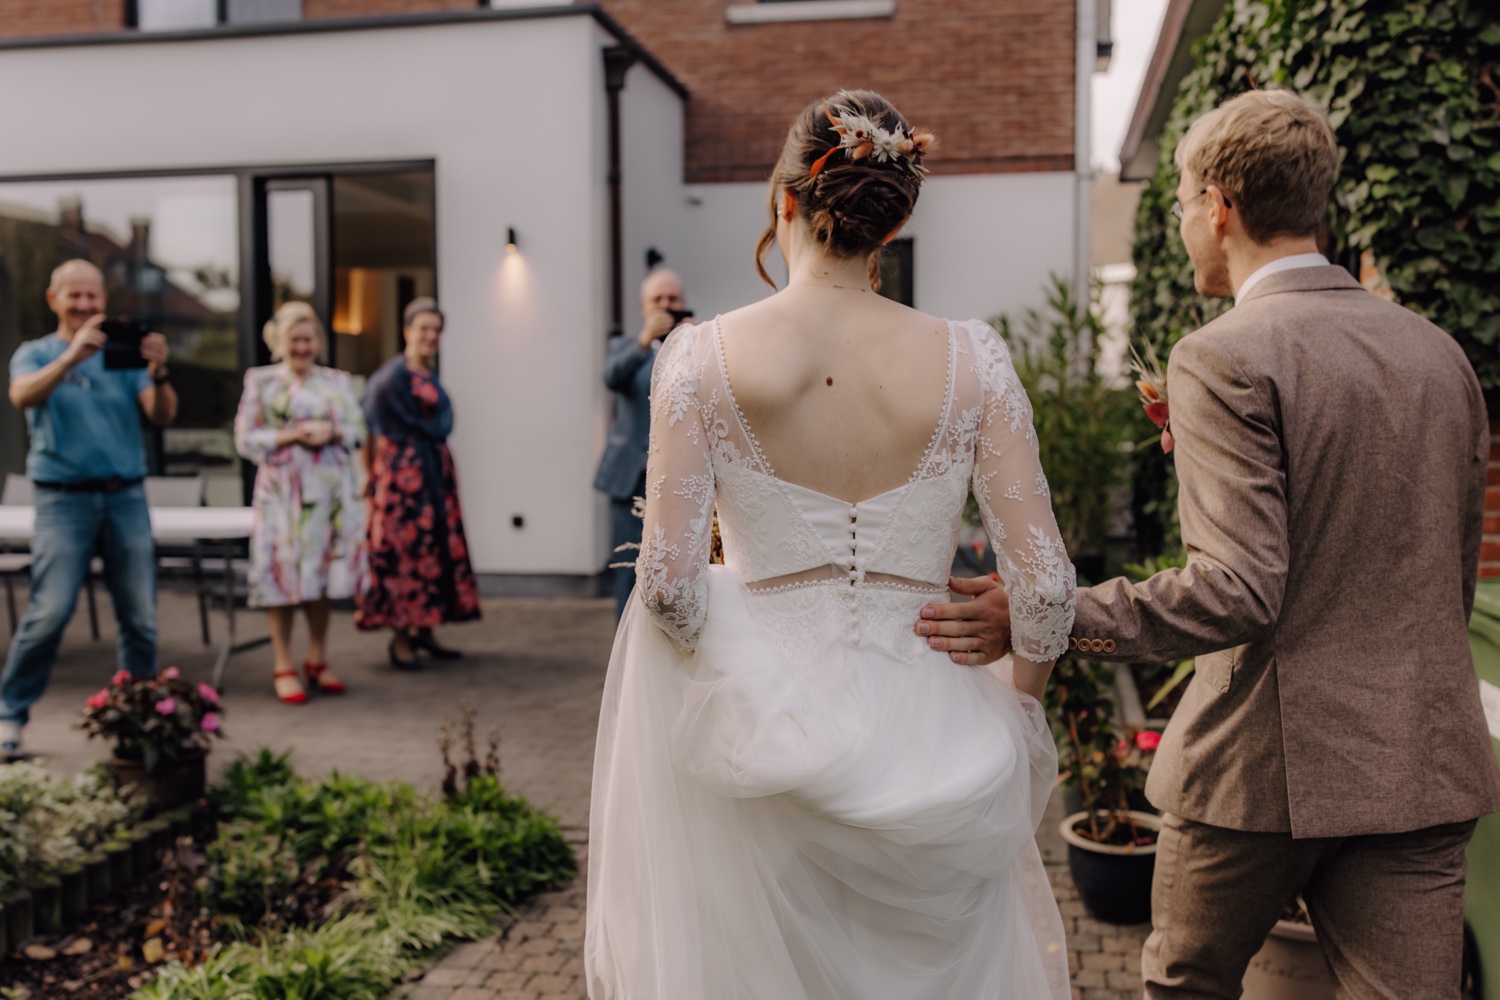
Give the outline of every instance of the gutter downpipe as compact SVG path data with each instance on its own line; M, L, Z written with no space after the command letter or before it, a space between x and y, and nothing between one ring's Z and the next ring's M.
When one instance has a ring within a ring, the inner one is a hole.
M622 44L603 48L608 122L608 189L610 224L611 315L609 337L623 333L623 298L622 191L620 93L624 89L627 72L637 60L636 54Z
M1092 190L1093 171L1091 159L1091 91L1093 71L1097 57L1097 0L1075 0L1076 19L1075 114L1075 249L1074 272L1075 289L1080 302L1085 304L1091 302L1091 278Z

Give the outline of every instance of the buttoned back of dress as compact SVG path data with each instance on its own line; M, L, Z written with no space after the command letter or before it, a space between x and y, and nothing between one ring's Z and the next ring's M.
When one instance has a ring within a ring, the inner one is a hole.
M927 649L911 629L922 603L944 599L967 496L973 490L1012 598L1018 647L1042 660L1057 656L1065 646L1071 619L1073 572L1057 530L1031 424L1031 411L1003 341L983 322L948 323L946 394L927 449L904 485L853 503L777 477L734 397L716 321L674 332L656 361L647 478L646 524L638 570L643 598L657 620L683 647L691 647L702 624L708 538L716 508L726 565L746 588L750 611L791 657L815 656L829 641L878 648L898 659L913 660Z

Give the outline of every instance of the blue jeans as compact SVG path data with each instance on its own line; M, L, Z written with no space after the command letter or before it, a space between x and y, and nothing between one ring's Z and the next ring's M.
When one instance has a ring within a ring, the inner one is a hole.
M43 488L35 489L35 526L31 543L32 559L29 605L12 642L0 678L0 720L26 724L30 707L46 689L64 630L72 616L80 590L97 549L102 553L105 579L119 626L119 666L134 675L149 676L156 671L156 594L155 555L144 485L138 484L114 493L75 493Z

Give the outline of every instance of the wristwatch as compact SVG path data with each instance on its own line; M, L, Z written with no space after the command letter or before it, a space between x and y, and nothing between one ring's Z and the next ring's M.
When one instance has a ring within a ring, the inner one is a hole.
M152 381L154 385L161 385L168 381L170 374L170 368L164 365L159 372L151 376Z

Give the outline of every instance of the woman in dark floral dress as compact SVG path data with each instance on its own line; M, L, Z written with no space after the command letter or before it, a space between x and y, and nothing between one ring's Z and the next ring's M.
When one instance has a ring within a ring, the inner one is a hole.
M438 623L477 620L481 614L475 577L469 560L457 490L455 467L446 440L453 427L453 407L434 370L445 319L433 299L414 300L404 313L405 352L383 365L369 380L363 403L372 443L368 529L370 585L360 596L354 622L361 630L393 629L389 652L391 663L399 669L420 669L419 651L438 659L456 659L461 653L438 644L431 631Z

